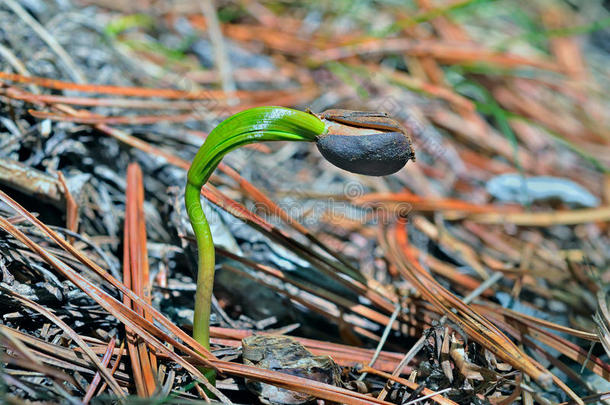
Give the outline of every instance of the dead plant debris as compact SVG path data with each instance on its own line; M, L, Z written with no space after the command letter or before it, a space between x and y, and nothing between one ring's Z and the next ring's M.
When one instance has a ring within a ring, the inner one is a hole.
M0 357L0 397L3 403L226 403L467 404L584 404L610 401L610 315L607 302L610 277L610 192L609 5L607 1L444 0L328 2L226 1L6 0L0 4ZM228 155L203 192L219 259L212 314L212 348L209 352L190 338L196 253L182 201L186 170L205 137L221 120L239 111L268 104L320 111L335 108L389 112L412 133L418 160L391 177L367 178L344 172L325 163L310 145L280 144L244 148ZM217 369L217 385L206 382L200 367Z

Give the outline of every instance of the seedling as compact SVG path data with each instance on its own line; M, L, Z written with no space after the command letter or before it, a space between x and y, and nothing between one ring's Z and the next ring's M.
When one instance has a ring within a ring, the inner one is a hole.
M201 203L201 190L225 154L243 145L266 141L303 141L316 142L318 149L325 158L336 166L354 173L377 176L388 175L401 169L414 155L411 138L403 127L384 113L363 112L344 110L328 110L318 115L281 107L257 107L235 114L218 125L209 135L197 154L188 172L185 199L188 214L196 239L198 250L198 271L194 313L193 338L209 350L209 323L215 264L215 255L212 237Z

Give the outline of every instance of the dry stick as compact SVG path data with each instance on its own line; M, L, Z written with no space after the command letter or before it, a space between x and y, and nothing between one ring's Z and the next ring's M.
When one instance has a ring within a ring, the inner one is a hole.
M43 111L32 110L28 110L28 113L36 118L79 123L95 125L96 124L119 125L139 125L152 124L160 122L179 122L202 121L203 117L198 113L191 113L164 115L160 114L150 115L124 116L104 116L91 114L86 116L75 116L51 113Z
M33 104L42 103L51 105L56 104L74 105L90 107L114 107L127 109L166 110L185 110L192 111L197 109L199 102L195 100L191 101L156 100L104 97L90 97L68 96L49 94L36 94L26 92L16 87L8 87L2 89L2 93L13 99L28 102Z
M1 44L0 45L0 56L4 58L15 70L24 76L29 76L29 72L28 72L26 67L10 49ZM33 90L36 90L36 86L30 85L34 87Z
M550 329L558 332L567 334L585 340L593 342L599 342L599 338L596 334L556 324L552 322L546 321L527 314L523 314L511 309L488 304L485 306L492 310L497 309L502 316L513 319L528 326L528 327L533 326L540 328L540 327Z
M39 170L30 167L16 160L3 157L0 161L0 182L27 195L34 196L37 198L43 198L50 201L54 206L62 207L61 186L57 178Z
M16 353L23 355L26 360L30 362L34 363L38 365L43 365L27 348L23 342L14 336L14 331L9 327L4 325L0 325L0 336L4 335L6 339L10 341L11 344L15 346L13 349ZM75 382L71 379L67 379L66 381Z
M586 403L602 402L603 400L606 404L610 399L610 391L607 391L607 392L595 394L587 396L582 397L581 399ZM573 405L576 403L573 401L569 401L567 402L563 402L558 405Z
M83 243L94 251L108 267L111 274L117 279L122 279L118 269L118 265L114 264L101 248L89 239L78 233L76 233L62 227L54 226L49 226L49 228L54 230L63 234L67 237L72 237L78 240Z
M588 352L584 362L583 363L579 372L579 374L582 374L584 371L587 365L590 360L592 353L596 343L594 340L591 344Z
M237 329L239 328L238 323L231 318L222 307L217 298L213 294L212 299L212 303L214 310L215 311L219 314L223 321L233 329Z
M51 94L37 94L29 93L19 90L15 87L10 87L3 90L3 94L13 99L24 101L31 103L59 104L74 105L92 107L114 107L126 109L166 110L187 110L191 111L196 109L198 105L198 101L188 101L154 100L141 99L88 97L66 96Z
M86 80L84 75L80 70L69 55L51 34L25 10L20 4L13 0L5 0L4 3L35 32L57 55L64 63L68 69L68 72L74 81L85 84Z
M500 272L494 272L488 279L484 281L475 289L468 294L463 300L464 304L469 304L471 302L487 289L500 280L504 275ZM420 338L405 355L399 364L393 372L391 376L396 376L400 375L402 370L422 348L427 338L423 334ZM379 399L385 399L387 392L386 387L384 387L378 396ZM444 323L447 319L446 315L440 319L439 323Z
M381 339L378 344L375 351L373 356L368 365L368 367L373 367L376 361L379 356L392 328L395 321L401 309L401 305L397 305L395 310L392 314L389 321L384 330ZM367 374L366 372L362 373L358 379L358 381L363 381Z
M594 318L596 328L596 332L604 349L609 356L610 354L610 312L608 308L607 292L605 289L601 289L596 293L598 306Z
M121 402L125 395L123 391L114 378L100 361L97 356L92 350L73 329L55 315L40 305L22 296L17 293L0 286L0 290L16 299L24 306L38 312L62 329L84 352L96 366L101 374L117 396Z
M452 390L451 386L449 388L429 394L408 402L402 405L409 405L414 404L433 397L439 395L443 394Z
M90 385L82 402L86 405L92 398L95 391L101 380L101 376L97 371ZM108 345L105 353L101 361L103 365L107 367L112 356L115 346L116 340L113 336Z
M576 225L584 223L601 222L606 222L610 221L610 206L602 206L595 208L589 208L569 210L555 210L547 212L529 212L497 213L471 214L468 219L478 223L493 224L511 224L524 226L541 227L548 227L556 225Z
M228 59L224 40L220 27L215 5L213 0L201 0L201 7L208 26L208 33L213 47L214 57L216 65L221 81L222 89L229 95L235 91L236 87L233 79L231 66Z

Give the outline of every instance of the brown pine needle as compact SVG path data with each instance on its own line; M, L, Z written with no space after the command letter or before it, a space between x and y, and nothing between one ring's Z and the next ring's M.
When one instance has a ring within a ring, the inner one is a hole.
M148 264L146 246L145 220L143 214L143 187L141 170L137 164L130 164L127 173L126 206L124 232L124 271L123 275L125 286L150 304L150 295L144 293L144 285L148 286ZM156 385L155 372L152 367L150 355L146 344L138 339L137 335L127 328L127 341L134 378L138 395L142 397L149 397L153 395ZM131 306L139 315L144 316L144 311L138 304L133 305L130 299L124 295L124 302L127 306ZM151 322L151 316L145 316Z
M82 402L86 404L90 401L94 394L101 380L101 376L97 371L92 381ZM106 368L109 363L113 353L115 346L116 340L113 336L110 341L105 352L101 362ZM111 370L111 376L113 373Z
M390 258L405 278L414 285L423 296L436 307L438 311L462 327L466 333L493 353L517 368L522 370L540 383L548 386L551 382L552 377L550 373L536 364L520 350L501 332L491 323L437 283L419 263L409 249L404 220L400 220L393 227L383 234L384 238L380 241Z
M155 320L167 327L171 332L177 334L188 346L174 339L110 296L97 286L85 279L52 254L31 240L5 218L0 217L0 228L5 230L38 254L44 260L73 282L79 288L128 327L134 329L140 337L150 344L159 352L182 366L201 382L221 400L230 402L224 395L206 381L196 367L200 365L216 368L221 372L265 382L325 399L348 404L388 403L365 395L334 386L307 379L246 365L217 360L210 353L206 359L199 353L206 353L206 349L202 347L144 301L83 255L4 193L0 190L0 199L12 207L78 259L119 289L131 299L152 313ZM193 360L192 364L160 342L166 342L186 353ZM195 347L197 351L190 348Z

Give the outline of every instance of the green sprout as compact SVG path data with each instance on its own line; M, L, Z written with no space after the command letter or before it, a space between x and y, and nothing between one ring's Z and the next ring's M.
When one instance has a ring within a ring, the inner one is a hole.
M364 112L345 110L329 110L320 114L316 114L280 107L257 107L237 113L219 124L209 135L196 155L188 172L185 193L185 204L198 246L198 268L193 327L193 338L209 350L209 324L215 265L215 254L212 236L201 204L201 190L225 154L243 145L266 141L295 141L316 142L318 149L325 158L336 166L354 173L378 176L388 175L401 169L414 155L411 138L403 127L384 113ZM214 373L206 369L206 376L214 378Z

